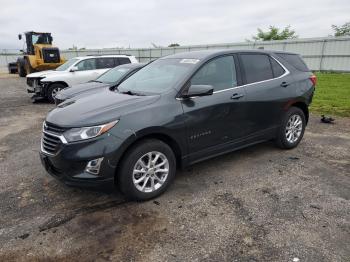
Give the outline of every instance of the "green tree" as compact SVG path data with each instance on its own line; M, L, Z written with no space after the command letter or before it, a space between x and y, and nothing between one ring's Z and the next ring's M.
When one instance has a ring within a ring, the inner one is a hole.
M176 47L181 46L177 43L173 43L168 46L169 47Z
M334 25L332 25L332 29L335 31L334 36L338 37L341 36L350 36L350 22L348 22L340 26Z
M267 31L266 32L259 28L257 29L258 31L257 35L252 37L254 41L263 41L278 40L293 39L298 37L295 32L295 31L290 29L290 26L285 27L282 31L278 28L274 26L269 26L269 30Z

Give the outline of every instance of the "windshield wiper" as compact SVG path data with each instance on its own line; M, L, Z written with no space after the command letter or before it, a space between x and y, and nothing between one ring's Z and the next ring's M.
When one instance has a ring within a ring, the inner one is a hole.
M91 82L104 83L102 81L94 80L89 81Z
M123 91L120 93L125 94L137 96L144 96L144 94L137 93L130 90L126 91Z

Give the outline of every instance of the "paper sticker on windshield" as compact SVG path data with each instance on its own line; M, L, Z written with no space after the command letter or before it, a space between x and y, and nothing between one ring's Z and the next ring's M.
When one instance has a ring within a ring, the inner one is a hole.
M184 63L195 64L199 62L201 60L195 59L183 59L179 62L182 63Z
M123 73L129 70L130 69L125 68L121 68L116 71Z

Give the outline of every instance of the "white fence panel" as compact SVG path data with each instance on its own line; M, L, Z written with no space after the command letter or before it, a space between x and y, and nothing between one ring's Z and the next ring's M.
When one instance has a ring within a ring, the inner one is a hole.
M315 70L324 70L343 71L350 72L350 37L341 37L337 38L331 37L324 37L326 38L297 39L277 41L257 42L226 43L210 45L203 45L183 46L171 48L167 47L162 48L116 49L98 49L76 50L62 50L61 55L68 59L78 56L101 54L129 54L134 56L141 62L145 62L176 53L199 50L230 49L237 50L241 49L245 50L263 48L267 50L274 50L294 52L302 55L310 69ZM15 62L20 54L19 50L10 50L0 50L0 71L7 72L7 64L10 62Z

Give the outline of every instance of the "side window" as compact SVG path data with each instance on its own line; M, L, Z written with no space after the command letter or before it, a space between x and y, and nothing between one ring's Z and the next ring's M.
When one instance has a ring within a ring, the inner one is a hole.
M273 78L273 74L269 58L270 57L264 54L242 54L240 55L243 65L243 70L244 68L247 83L252 83L261 81L271 79Z
M85 60L84 60L80 62L76 65L78 69L78 71L92 70L96 69L96 59L87 59Z
M279 63L274 59L270 57L271 67L272 65L273 74L275 78L280 76L284 74L285 72L285 71Z
M105 57L103 58L97 58L97 69L102 69L115 67L114 59L112 57L108 58L109 57Z
M206 64L192 77L191 82L192 85L212 85L215 91L231 88L237 86L237 82L235 66L234 60L232 56L225 56L212 60Z
M116 57L113 58L114 60L115 67L116 66L120 65L118 58L114 58Z
M122 57L118 58L118 60L120 65L125 64L131 63L129 58L123 57Z

